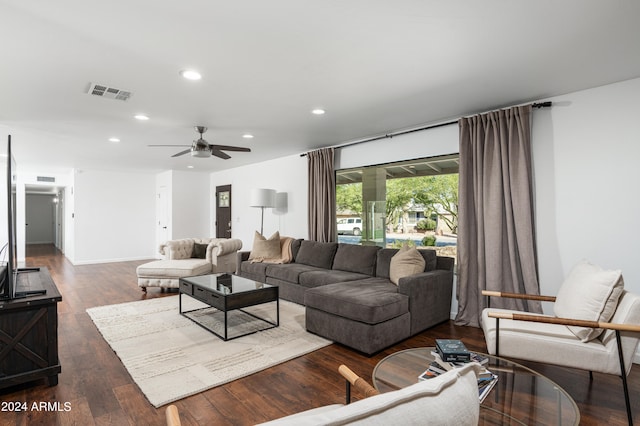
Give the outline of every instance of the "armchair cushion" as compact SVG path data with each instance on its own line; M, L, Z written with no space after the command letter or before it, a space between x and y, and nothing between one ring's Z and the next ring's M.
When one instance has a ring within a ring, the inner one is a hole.
M559 317L602 322L608 322L613 315L624 287L622 275L620 270L605 270L586 261L582 261L574 266L558 292L554 306L554 314ZM603 330L571 326L568 328L583 342L587 342L596 338L601 334Z

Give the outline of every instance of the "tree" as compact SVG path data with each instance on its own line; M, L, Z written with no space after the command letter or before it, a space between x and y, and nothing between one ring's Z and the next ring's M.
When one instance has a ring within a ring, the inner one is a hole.
M351 184L346 184L336 185L336 207L338 211L348 211L358 216L362 216L362 183L353 183Z
M425 213L435 213L446 223L453 233L457 233L458 219L458 174L449 174L447 175L426 176L421 178L423 180L416 188L414 195L415 202L425 206Z

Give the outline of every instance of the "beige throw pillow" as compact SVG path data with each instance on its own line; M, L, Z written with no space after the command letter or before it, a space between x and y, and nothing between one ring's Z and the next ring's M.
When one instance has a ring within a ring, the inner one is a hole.
M394 284L398 285L400 278L424 272L426 262L422 256L415 247L410 247L405 245L391 258L390 265L390 279Z
M248 260L257 261L261 261L265 259L275 258L279 258L281 254L280 237L278 230L268 239L267 239L257 231L255 233L253 246Z
M614 313L624 288L624 282L620 270L605 270L586 261L582 261L573 267L568 276L558 291L554 305L554 314L559 317L593 321L602 322L609 322ZM570 326L569 328L582 342L587 342L596 338L602 333L603 329L598 329Z

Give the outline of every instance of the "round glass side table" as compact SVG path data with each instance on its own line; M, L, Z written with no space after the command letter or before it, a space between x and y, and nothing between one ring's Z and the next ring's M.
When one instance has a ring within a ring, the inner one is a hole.
M480 425L578 425L580 420L579 410L575 402L565 390L548 378L526 367L506 359L484 354L489 360L485 367L498 376L498 381L480 405ZM374 387L382 393L400 389L418 383L418 377L427 369L434 358L431 352L436 350L433 346L403 350L390 355L380 361L374 369L372 377Z

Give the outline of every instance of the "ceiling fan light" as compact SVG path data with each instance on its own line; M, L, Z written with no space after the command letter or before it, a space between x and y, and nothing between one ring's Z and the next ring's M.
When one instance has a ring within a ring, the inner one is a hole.
M193 150L191 151L191 155L192 157L203 158L207 158L211 156L211 151L209 150Z

